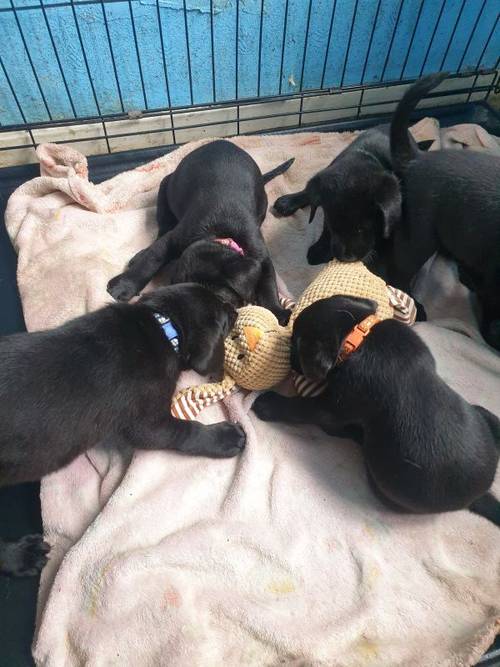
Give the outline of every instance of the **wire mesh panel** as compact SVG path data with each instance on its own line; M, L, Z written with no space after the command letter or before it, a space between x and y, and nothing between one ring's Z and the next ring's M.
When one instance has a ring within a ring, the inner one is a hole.
M291 113L300 115L297 125L307 123L307 94L346 91L413 80L425 72L444 70L456 74L478 74L496 71L500 49L500 0L40 0L0 0L0 125L4 128L30 128L78 120L124 119L155 112L165 113L167 120L157 131L170 132L175 143L174 113L196 107L235 106L235 117L212 120L215 125L226 122L236 123L235 132L244 131L253 101L298 98L298 106L290 104ZM102 134L109 147L107 127L102 122ZM359 109L365 101L362 97L352 105Z

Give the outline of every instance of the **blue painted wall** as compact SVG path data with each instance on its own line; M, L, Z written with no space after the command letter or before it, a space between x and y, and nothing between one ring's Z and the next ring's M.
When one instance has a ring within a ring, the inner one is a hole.
M0 0L0 120L1 126L120 113L124 111L164 108L284 94L321 88L339 87L415 78L423 73L440 70L463 72L496 67L500 51L499 0L105 0Z

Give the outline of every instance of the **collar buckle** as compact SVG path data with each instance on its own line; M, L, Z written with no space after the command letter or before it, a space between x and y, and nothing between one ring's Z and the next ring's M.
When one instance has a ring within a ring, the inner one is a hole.
M166 317L159 313L153 311L153 315L162 328L165 335L171 344L174 350L178 354L179 352L179 335L170 318Z
M343 342L337 364L341 363L343 361L351 354L359 348L371 331L374 326L382 320L376 314L372 314L364 319L353 328L346 337Z

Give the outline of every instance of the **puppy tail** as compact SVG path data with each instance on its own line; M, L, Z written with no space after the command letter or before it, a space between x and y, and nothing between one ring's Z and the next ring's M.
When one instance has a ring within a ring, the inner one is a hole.
M423 77L410 87L399 103L395 111L391 122L390 139L392 161L395 172L399 174L404 170L408 162L415 157L417 149L411 140L408 131L408 127L410 116L420 100L447 77L449 73L439 73Z
M477 514L489 520L496 525L500 527L500 502L492 494L488 492L472 503L469 508L472 512Z
M272 170L263 174L264 183L266 184L271 180L287 171L294 162L296 158L292 158L279 165Z

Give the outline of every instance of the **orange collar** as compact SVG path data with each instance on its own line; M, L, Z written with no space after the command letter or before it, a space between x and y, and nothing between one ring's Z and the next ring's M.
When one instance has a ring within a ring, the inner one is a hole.
M354 327L346 337L343 342L338 359L337 364L343 362L346 358L360 347L366 337L374 326L382 320L377 315L373 314L364 319Z

